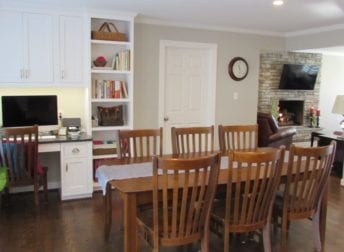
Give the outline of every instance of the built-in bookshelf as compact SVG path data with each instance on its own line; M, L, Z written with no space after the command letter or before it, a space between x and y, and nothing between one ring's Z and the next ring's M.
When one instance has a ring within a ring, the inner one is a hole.
M112 15L100 15L90 15L90 27L91 31L99 31L99 29L104 22L111 23L116 26L119 32L125 34L126 41L106 40L91 37L90 42L90 103L92 122L93 154L94 168L96 168L99 159L117 158L117 150L118 130L123 129L131 129L133 125L133 66L134 16ZM112 111L118 109L122 120L113 123L101 124L100 108L104 110ZM106 64L103 66L96 66L94 61L99 57L105 58Z

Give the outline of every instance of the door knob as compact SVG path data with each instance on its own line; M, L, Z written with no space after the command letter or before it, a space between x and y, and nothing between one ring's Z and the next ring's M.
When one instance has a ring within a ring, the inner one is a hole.
M165 118L164 116L164 121L168 121L169 119L170 118L166 116Z

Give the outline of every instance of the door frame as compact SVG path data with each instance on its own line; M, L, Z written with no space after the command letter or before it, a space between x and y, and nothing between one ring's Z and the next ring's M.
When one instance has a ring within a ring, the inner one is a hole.
M165 71L166 49L171 46L175 47L195 49L204 49L208 50L209 67L208 86L207 123L209 125L215 125L215 120L216 116L215 112L216 92L216 81L217 59L217 44L207 43L188 42L182 41L160 40L159 57L159 114L158 118L159 122L159 128L164 126L164 116L165 107L164 103L165 85Z

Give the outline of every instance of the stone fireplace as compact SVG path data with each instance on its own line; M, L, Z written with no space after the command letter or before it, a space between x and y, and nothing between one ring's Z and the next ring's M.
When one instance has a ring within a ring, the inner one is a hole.
M303 125L304 115L304 100L285 100L281 99L283 100L279 100L279 110L278 123L280 126L299 125Z
M281 115L280 126L287 126L292 125L296 127L297 133L294 137L294 141L309 141L312 130L313 132L317 128L309 128L310 122L309 110L311 107L318 108L319 102L319 97L321 74L321 70L319 73L313 90L287 90L279 89L279 83L282 70L283 64L308 64L321 66L322 55L314 53L286 52L267 51L260 54L259 84L258 95L258 111L272 113L277 118Z

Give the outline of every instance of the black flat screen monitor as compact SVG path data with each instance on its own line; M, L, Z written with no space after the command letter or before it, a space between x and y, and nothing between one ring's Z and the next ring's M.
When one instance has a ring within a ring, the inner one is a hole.
M314 65L298 64L284 64L283 67L281 76L280 80L279 89L300 90L313 90L316 82L317 75L319 71L319 66Z
M2 113L3 127L14 127L35 125L36 124L40 126L50 126L58 124L57 99L56 95L37 95L33 96L2 96Z

